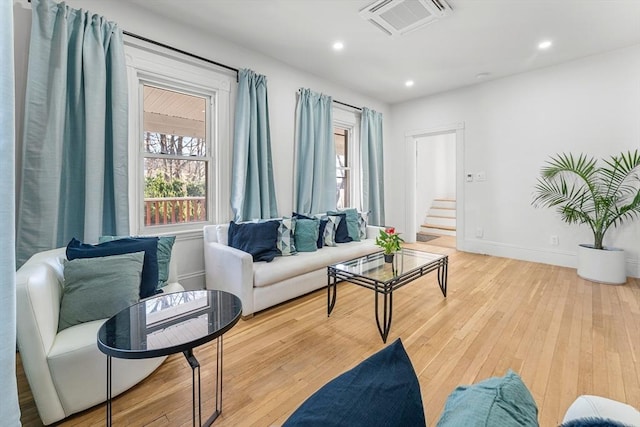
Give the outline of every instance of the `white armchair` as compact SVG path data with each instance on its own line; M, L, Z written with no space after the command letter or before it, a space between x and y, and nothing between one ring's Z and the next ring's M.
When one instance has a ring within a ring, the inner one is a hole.
M42 422L48 425L106 400L106 356L97 349L97 331L106 319L79 324L57 332L60 304L64 277L62 261L65 257L65 247L35 254L17 271L16 283L17 311L17 340L23 366ZM166 359L126 360L113 358L113 396L120 394L142 380L155 370ZM167 292L184 290L177 280L175 264L172 259Z

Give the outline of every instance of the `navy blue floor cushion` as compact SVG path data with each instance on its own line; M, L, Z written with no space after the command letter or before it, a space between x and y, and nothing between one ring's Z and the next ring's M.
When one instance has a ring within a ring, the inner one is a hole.
M328 427L333 426L401 427L410 426L414 427L426 425L419 383L413 367L400 339L329 382L307 399L288 419L282 426Z

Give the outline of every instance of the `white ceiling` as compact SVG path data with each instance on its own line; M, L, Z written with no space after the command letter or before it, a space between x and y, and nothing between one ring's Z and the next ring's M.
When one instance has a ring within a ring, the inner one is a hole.
M361 18L358 12L374 0L132 0L139 6L201 30L270 56L292 66L391 104L575 59L640 43L640 0L447 0L453 11L450 16L402 36L392 38ZM538 51L536 45L543 39L553 39L553 45L548 51ZM344 42L346 48L338 54L330 47L336 39ZM405 88L404 81L412 78L416 84L411 88ZM480 73L490 73L489 77L482 79L475 77ZM233 66L251 68L251 64L228 64Z

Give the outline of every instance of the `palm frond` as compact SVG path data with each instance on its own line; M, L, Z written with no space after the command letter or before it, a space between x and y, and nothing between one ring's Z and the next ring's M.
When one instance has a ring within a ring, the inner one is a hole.
M583 154L576 156L569 154L557 154L545 163L541 170L541 175L536 183L534 197L532 203L535 207L554 207L564 221L568 223L588 224L594 233L595 247L601 246L603 237L608 228L617 226L640 217L640 152L635 150L605 159L603 167L599 167L596 160Z

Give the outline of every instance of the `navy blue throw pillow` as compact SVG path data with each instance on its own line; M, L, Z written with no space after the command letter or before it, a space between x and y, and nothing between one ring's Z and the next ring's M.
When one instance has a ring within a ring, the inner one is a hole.
M143 238L125 238L106 242L94 245L84 243L74 238L67 244L66 255L68 260L83 258L91 258L125 254L144 251L144 257L140 289L139 295L141 299L155 295L158 282L158 262L157 253L158 237L145 237Z
M231 220L228 235L228 245L248 253L252 255L254 261L263 261L270 262L281 253L277 248L277 237L280 221L272 220L274 221L268 221L252 223L243 223L237 224Z
M327 219L322 219L320 220L319 229L319 233L317 243L317 248L320 249L323 247L324 243L324 232L327 225L328 221Z
M288 418L283 427L302 426L309 427L356 426L369 427L401 427L410 426L414 427L426 425L419 383L411 362L400 340L398 338L394 343L368 358L355 367L332 380L312 395Z
M327 216L340 216L341 219L336 230L335 239L335 243L347 243L352 241L353 239L349 236L348 231L348 227L346 217L346 213L341 213L331 211L327 212Z

